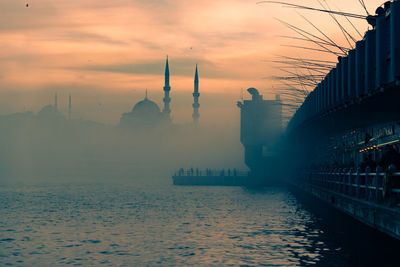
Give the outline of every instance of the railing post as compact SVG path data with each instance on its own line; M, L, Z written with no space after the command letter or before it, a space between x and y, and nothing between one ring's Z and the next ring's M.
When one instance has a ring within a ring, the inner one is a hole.
M335 172L333 176L330 178L332 178L330 184L331 182L331 188L334 192L336 189L336 183L338 170L335 170Z
M342 169L339 169L337 174L335 178L335 184L334 182L335 190L335 191L339 192L340 190L340 183L339 185L341 175Z
M369 174L371 171L371 169L368 165L365 170L365 197L368 201L369 198L369 194L370 196L369 191L370 191L368 187L369 185Z
M346 168L342 170L344 171L343 172L341 178L341 193L346 194L346 185L345 180L346 182L346 178L347 174L346 176L348 170Z
M331 183L331 188L334 192L336 189L336 184L338 169L336 169L334 175L332 176Z
M340 184L341 174L343 169L339 169L339 170L336 176L335 181L335 191L339 192L340 190Z
M357 168L357 172L355 181L356 187L356 191L355 189L356 193L355 194L357 198L360 198L360 172L361 172L360 168Z
M348 195L352 195L352 188L353 190L351 180L353 170L351 167L348 172L347 183L347 193Z
M324 184L325 188L329 189L330 187L329 182L332 178L332 172L329 172L329 173L328 177L327 175L324 181Z
M335 171L333 170L331 173L330 177L328 178L326 182L327 188L332 190L332 180L333 180L335 175Z
M339 192L340 190L340 183L339 185L341 175L342 169L339 169L337 174L336 175L335 179L334 184L335 191Z
M379 188L380 186L379 187L380 182L379 184L380 178L380 173L382 172L382 168L379 166L376 167L376 172L374 184L375 188L375 201L378 202L379 200L379 192L380 192Z
M332 173L331 171L324 181L325 188L330 189L330 182L329 182L332 178Z
M392 191L393 187L393 185L394 185L398 184L393 180L399 177L395 177L394 174L397 170L395 165L393 164L392 163L389 167L389 171L391 172L392 176L391 187L389 194L389 205L394 205L398 201L397 198L397 193L396 193Z

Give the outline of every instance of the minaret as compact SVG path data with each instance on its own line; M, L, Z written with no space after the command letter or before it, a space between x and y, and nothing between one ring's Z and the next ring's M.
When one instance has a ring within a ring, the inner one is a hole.
M199 83L198 74L197 63L196 65L195 75L194 82L194 91L193 95L194 99L193 108L193 113L192 115L194 124L197 124L200 116L199 113L199 109L200 105L198 100L199 100L200 93L199 92Z
M165 84L163 89L164 91L164 100L163 98L164 106L163 113L166 118L169 119L170 119L170 104L171 98L170 100L169 93L171 88L169 82L169 70L168 59L168 55L166 60L165 75Z
M54 106L57 110L58 106L58 97L57 93L55 93L54 102Z
M70 121L71 119L72 106L71 99L71 94L69 94L69 98L68 111L68 117Z

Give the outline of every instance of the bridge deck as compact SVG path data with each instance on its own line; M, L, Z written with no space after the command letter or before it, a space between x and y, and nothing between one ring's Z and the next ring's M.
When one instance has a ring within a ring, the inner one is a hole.
M307 172L293 185L297 188L307 192L330 205L358 220L367 225L400 240L400 189L394 186L387 188L384 181L385 174L381 172L375 173L331 172L320 172ZM400 179L400 173L393 173L390 179Z

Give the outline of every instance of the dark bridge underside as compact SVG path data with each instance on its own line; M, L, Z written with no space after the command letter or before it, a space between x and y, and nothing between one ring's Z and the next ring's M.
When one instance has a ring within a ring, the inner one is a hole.
M348 103L337 108L329 110L322 114L307 121L290 132L289 136L301 134L305 134L313 136L323 136L327 134L331 134L348 130L365 127L375 124L400 120L400 86L392 85L383 90L377 91L362 98L358 98L356 101Z

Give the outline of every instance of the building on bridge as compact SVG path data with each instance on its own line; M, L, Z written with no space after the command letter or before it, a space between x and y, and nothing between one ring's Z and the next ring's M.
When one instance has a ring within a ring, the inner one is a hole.
M252 96L252 100L245 100L242 102L238 102L238 106L241 110L241 134L240 139L245 149L245 164L253 171L258 172L258 169L266 166L264 163L267 158L269 158L274 151L274 147L282 134L282 104L279 95L277 95L275 100L264 100L262 94L261 96L256 88L249 88L248 91Z

